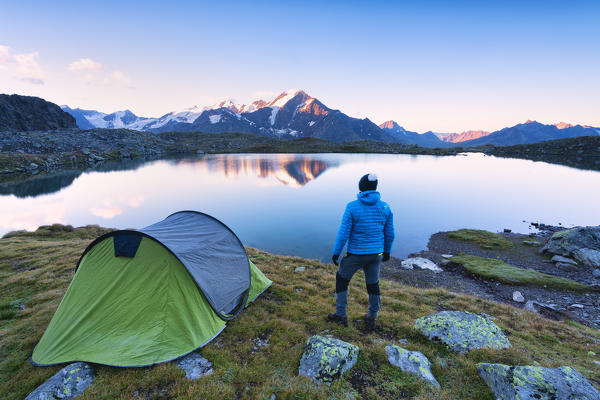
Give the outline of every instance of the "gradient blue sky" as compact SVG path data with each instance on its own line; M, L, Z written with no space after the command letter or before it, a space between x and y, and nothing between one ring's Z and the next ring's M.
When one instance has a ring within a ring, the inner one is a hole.
M378 124L392 118L408 129L419 131L455 132L470 129L496 130L531 118L546 123L563 121L600 126L600 1L509 1L494 3L483 1L442 2L430 1L398 2L368 1L235 2L159 1L0 1L0 92L36 95L61 104L110 112L127 108L139 115L155 116L194 105L208 105L228 96L244 104L258 97L270 97L292 87L301 88L324 103L356 117L368 117Z

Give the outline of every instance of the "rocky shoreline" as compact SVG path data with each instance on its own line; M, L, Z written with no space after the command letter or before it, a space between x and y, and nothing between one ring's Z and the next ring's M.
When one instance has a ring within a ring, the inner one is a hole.
M537 228L537 232L526 235L508 231L497 234L513 245L508 248L483 248L475 243L449 238L449 232L440 232L431 236L426 250L411 254L409 259L420 257L441 266L440 273L425 269L406 269L406 261L392 258L391 262L383 264L382 277L420 288L429 288L442 287L453 292L472 295L521 308L527 308L547 318L555 320L571 320L598 329L600 328L600 303L598 292L600 281L600 266L584 265L581 261L541 251L546 243L552 242L554 237L566 231L564 227L533 223L532 227ZM452 255L464 254L500 260L510 265L529 271L534 271L567 279L590 286L591 291L576 291L535 285L509 284L471 274L461 265L452 261Z
M584 137L524 145L503 147L447 148L424 148L413 145L406 145L372 141L364 141L335 143L315 138L277 139L253 134L237 133L168 132L159 134L121 129L99 129L83 130L71 128L50 131L0 132L0 181L24 179L29 176L66 170L94 168L104 163L143 159L158 159L183 155L242 153L375 153L429 155L455 155L465 152L479 152L500 157L520 158L566 165L577 168L600 170L600 137Z

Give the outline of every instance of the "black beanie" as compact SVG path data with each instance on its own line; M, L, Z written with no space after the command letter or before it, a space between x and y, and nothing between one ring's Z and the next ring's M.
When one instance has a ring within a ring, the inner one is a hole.
M376 175L371 173L365 175L360 179L359 184L359 190L362 192L370 190L376 190L377 188L378 180Z

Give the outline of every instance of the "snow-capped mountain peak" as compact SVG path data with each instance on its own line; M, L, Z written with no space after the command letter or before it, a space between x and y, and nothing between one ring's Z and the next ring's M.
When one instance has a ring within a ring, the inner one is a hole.
M278 96L270 102L265 105L271 107L277 107L282 108L291 100L299 94L307 96L304 92L298 89L289 89Z

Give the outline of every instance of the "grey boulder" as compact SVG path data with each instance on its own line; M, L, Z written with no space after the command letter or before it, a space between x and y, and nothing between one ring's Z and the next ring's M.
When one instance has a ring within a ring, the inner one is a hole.
M600 268L600 251L592 249L586 248L581 248L573 251L573 256L580 262L584 265L588 267L595 268Z
M71 399L83 393L87 387L93 383L95 376L94 370L89 364L82 362L76 362L65 367L55 374L27 396L25 400L38 400Z
M357 363L359 348L356 346L338 339L316 335L309 338L305 346L304 352L300 360L299 375L308 377L314 382L318 384L325 384L329 385Z
M415 375L427 382L434 387L439 388L441 387L433 375L430 369L431 365L430 361L420 352L409 351L396 345L390 344L386 348L386 354L387 352L389 362L393 365L400 368L404 372Z
M432 340L438 340L443 343L451 350L461 353L476 349L486 348L497 349L503 349L511 347L509 340L498 326L487 315L483 316L468 312L456 311L444 311L423 317L416 320L414 325L415 329L428 338Z
M493 391L497 399L502 400L527 399L554 400L600 400L600 393L577 371L571 367L549 368L534 366L511 366L500 364L480 363L477 368L480 376Z
M182 369L185 373L187 379L191 380L195 380L203 376L211 375L213 371L212 363L197 353L193 352L175 361L175 364Z
M546 253L568 257L573 257L576 250L583 249L600 250L600 226L596 226L594 227L578 227L557 232L553 234L546 244L540 251Z

